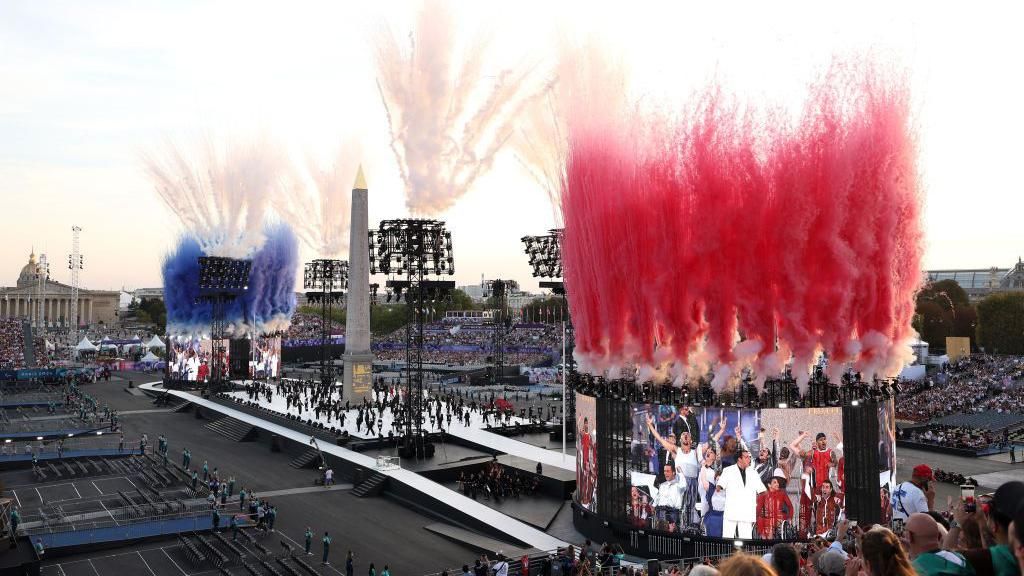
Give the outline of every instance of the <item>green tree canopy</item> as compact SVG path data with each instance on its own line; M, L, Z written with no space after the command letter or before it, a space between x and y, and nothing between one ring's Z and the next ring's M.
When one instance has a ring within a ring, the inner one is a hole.
M977 307L978 323L977 333L979 346L983 347L988 353L1024 355L1024 292L1016 291L993 294L985 298Z

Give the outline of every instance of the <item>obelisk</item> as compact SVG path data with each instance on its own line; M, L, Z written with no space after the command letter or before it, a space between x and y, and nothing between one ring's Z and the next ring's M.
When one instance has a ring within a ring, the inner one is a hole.
M360 165L351 196L350 238L349 247L349 275L346 302L346 331L345 340L343 397L354 404L365 398L372 400L372 368L373 358L370 346L369 256L368 241L368 189Z

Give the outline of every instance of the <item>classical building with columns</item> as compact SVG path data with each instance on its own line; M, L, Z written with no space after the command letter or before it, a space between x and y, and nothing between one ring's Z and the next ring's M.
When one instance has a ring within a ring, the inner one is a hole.
M33 251L28 262L22 269L14 287L0 287L0 318L32 318L34 307L42 301L41 318L47 327L66 327L70 325L72 287L52 280L45 280L45 287L41 286L39 279L39 264ZM88 290L80 287L78 298L78 314L81 326L99 323L110 324L116 323L119 300L119 291Z

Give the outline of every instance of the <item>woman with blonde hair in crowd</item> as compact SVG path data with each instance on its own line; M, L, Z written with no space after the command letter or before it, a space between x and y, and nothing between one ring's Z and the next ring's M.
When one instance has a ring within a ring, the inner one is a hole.
M860 544L860 557L850 557L847 563L846 570L847 576L856 576L861 573L865 573L869 576L916 576L916 572L912 566L908 556L897 536L888 529L881 527L876 527L863 534Z
M760 557L749 554L739 553L721 563L718 569L720 576L776 576L776 574L769 564Z

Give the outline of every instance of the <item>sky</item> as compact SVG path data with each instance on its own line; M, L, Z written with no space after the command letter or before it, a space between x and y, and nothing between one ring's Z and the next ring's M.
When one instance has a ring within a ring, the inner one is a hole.
M370 222L406 216L401 178L388 147L387 124L375 82L373 42L383 25L406 30L420 5L412 2L158 2L9 0L0 5L0 213L5 216L0 231L0 285L13 285L31 250L48 255L53 279L67 283L73 224L82 227L83 286L99 290L160 286L160 263L182 233L181 225L160 200L142 168L141 156L171 137L187 137L210 130L223 134L266 132L302 152L327 158L352 137L360 140L370 197ZM1018 69L1024 43L1019 27L1024 7L1011 1L970 5L926 2L637 2L530 2L449 2L461 38L484 32L492 37L485 72L497 74L503 67L524 62L553 67L561 41L588 37L626 65L634 97L655 102L681 100L714 78L746 98L797 108L808 85L833 57L869 53L909 70L925 195L926 268L1008 267L1024 254L1024 191L1018 169L1024 127L1024 83ZM518 279L526 289L535 289L519 237L543 233L555 224L545 192L526 175L510 151L505 151L474 187L441 217L453 232L458 285L479 283L480 277ZM317 257L310 248L302 249L303 261Z

